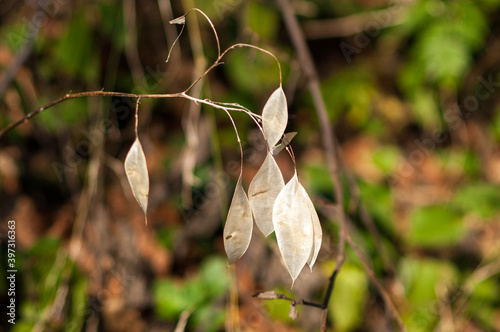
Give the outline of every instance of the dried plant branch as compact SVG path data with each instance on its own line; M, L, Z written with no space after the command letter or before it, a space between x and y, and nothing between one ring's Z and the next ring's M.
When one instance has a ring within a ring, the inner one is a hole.
M186 137L186 143L183 149L182 154L183 165L181 197L185 206L192 206L192 188L196 183L196 178L194 174L194 170L197 162L198 153L200 148L199 131L201 107L200 103L189 103L188 111L184 118L183 127ZM195 80L202 75L206 67L206 59L204 55L203 44L197 17L193 16L189 16L187 23L190 30L189 36L194 62L194 69L192 75L192 80ZM194 87L191 93L196 98L201 97L203 84L199 84ZM194 4L190 1L184 1L183 5L185 9L194 7Z
M324 309L322 304L320 303L311 302L303 299L297 299L291 298L283 294L274 292L275 291L267 291L265 292L258 292L252 295L254 297L264 300L269 300L280 299L285 300L291 302L292 305L301 305L314 307L322 309Z
M138 50L137 37L137 33L136 14L137 12L136 7L135 0L125 0L123 7L123 15L126 36L125 41L125 54L132 73L133 79L135 83L141 82L144 77L144 71L141 62Z
M352 239L347 232L346 241L360 259L365 270L368 276L377 289L379 293L383 299L385 304L391 315L393 317L401 331L405 332L406 328L389 294L381 283L376 276L375 273L371 267L369 261L361 250L357 245Z
M372 236L374 240L375 245L382 258L384 264L384 268L392 274L396 273L395 272L395 268L393 263L390 258L388 253L382 242L382 238L374 222L365 205L361 199L360 195L360 191L358 186L353 175L348 170L345 164L345 162L340 151L337 146L337 154L343 173L346 177L346 180L349 186L350 193L355 207L359 210L359 215L361 220L365 226Z
M100 91L93 91L74 93L69 93L60 98L50 102L33 111L16 121L8 125L1 130L0 131L0 138L2 138L7 132L28 121L40 113L58 104L67 100L72 99L86 97L94 97L98 96L109 97L138 98L149 99L178 98L182 98L190 100L196 103L204 104L215 108L223 110L243 112L247 113L248 112L240 107L227 107L213 102L207 99L199 99L186 94L184 92L167 94L138 94L118 92L111 92L99 90ZM253 116L257 116L254 113Z
M339 175L339 164L336 153L334 132L327 113L324 99L321 92L318 75L304 36L290 4L288 0L277 0L281 9L289 35L296 50L298 57L308 81L309 89L313 99L321 127L322 139L325 150L330 175L334 188L335 198L339 207L340 227L339 242L336 260L337 264L329 279L328 285L322 306L323 311L322 331L326 331L327 319L327 308L333 289L336 277L341 268L345 258L344 252L346 232L346 217L343 208L343 201L342 184Z
M159 11L161 18L164 30L165 36L167 40L167 44L173 43L177 39L176 34L174 29L168 27L168 22L173 19L173 12L170 0L157 0ZM179 64L182 60L181 52L180 48L173 51L173 63ZM175 67L180 67L179 65Z
M401 22L401 9L397 7L402 6L399 4L380 10L360 13L340 18L317 20L305 22L303 23L302 27L305 34L308 39L321 39L352 36L368 29L373 28L374 24L369 24L375 22L378 29L384 28L400 24Z
M245 47L258 50L273 57L278 65L280 86L282 85L282 75L281 66L278 59L271 52L256 46L248 44L240 43L235 44L226 49L224 52L220 53L220 48L219 39L213 24L207 16L200 10L195 8L181 17L184 17L192 11L201 12L209 22L214 32L217 44L218 52L218 57L214 63L186 89L182 92L166 94L140 94L117 92L99 91L95 91L75 93L69 93L60 98L50 102L35 110L29 113L20 119L4 127L0 132L0 139L8 132L18 126L28 121L33 117L46 110L66 100L84 97L105 96L110 97L139 98L155 98L159 99L166 98L183 98L188 99L196 103L208 105L218 109L229 111L238 111L247 113L253 118L259 118L258 115L249 111L245 108L240 106L234 107L228 107L206 99L200 99L186 94L189 90L206 76L209 72L222 63L222 58L230 51L240 47ZM178 18L172 21L180 21L184 26L184 21Z

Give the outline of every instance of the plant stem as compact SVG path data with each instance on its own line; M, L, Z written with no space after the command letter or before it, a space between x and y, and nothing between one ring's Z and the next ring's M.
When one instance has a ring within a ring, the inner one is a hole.
M327 311L328 305L334 286L335 280L343 264L345 257L344 251L345 247L346 225L346 220L345 213L343 209L343 203L342 184L339 175L339 163L337 159L335 144L334 132L328 116L325 103L321 91L317 72L303 34L291 7L288 0L277 0L282 12L289 35L296 50L300 62L308 81L309 89L313 99L321 128L322 139L325 150L330 176L333 184L336 202L339 207L340 225L340 229L338 249L336 260L336 266L329 279L329 283L327 289L322 305L323 311L322 331L326 331Z

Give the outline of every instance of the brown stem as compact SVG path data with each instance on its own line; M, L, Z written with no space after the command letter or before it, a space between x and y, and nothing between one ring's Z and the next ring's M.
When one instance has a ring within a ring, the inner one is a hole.
M82 92L73 94L69 93L60 98L50 102L39 108L29 113L20 119L10 124L3 128L0 132L0 138L9 131L18 126L28 121L33 117L37 115L45 110L50 108L66 100L84 97L104 96L113 97L136 98L166 98L183 97L183 93L165 94L142 94L144 95L137 94L117 92L97 91L92 91L88 92Z
M373 270L370 266L369 261L361 250L347 233L346 240L347 242L352 248L360 259L365 270L370 279L375 286L382 297L387 308L392 316L396 322L398 326L401 331L406 332L406 328L400 316L391 299L389 294L381 283L376 276Z
M327 309L328 305L334 286L335 280L341 268L345 258L344 252L346 232L346 218L343 209L343 203L342 184L339 175L339 163L337 159L335 146L336 142L333 133L333 129L328 116L325 103L321 91L317 72L302 31L291 7L288 0L277 0L282 12L289 35L294 45L300 62L308 81L309 89L313 99L321 128L322 139L325 150L330 176L333 184L335 195L339 208L340 225L339 244L336 262L336 266L330 277L326 293L322 305L323 311L323 316L322 331L326 331Z
M260 292L253 294L253 297L256 297L263 300L271 300L280 299L285 300L290 302L294 305L301 305L314 307L318 308L322 308L322 304L320 303L311 302L303 299L297 299L291 298L285 295L280 293L276 293L273 291L268 291L266 292Z

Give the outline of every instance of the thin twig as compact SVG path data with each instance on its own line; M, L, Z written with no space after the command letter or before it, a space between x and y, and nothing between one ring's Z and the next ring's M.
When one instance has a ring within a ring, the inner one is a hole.
M130 67L133 79L135 84L141 82L144 77L144 71L141 62L138 50L137 38L136 15L137 13L135 0L125 0L123 7L123 15L125 30L125 55L128 63Z
M370 266L369 262L362 251L352 239L348 233L346 236L346 240L350 247L354 250L356 254L360 259L365 270L370 279L375 286L382 297L387 308L394 319L398 325L399 329L404 332L407 330L398 312L391 299L389 294L381 283L376 276L373 270Z
M395 268L386 249L383 245L381 236L373 220L360 196L360 191L353 175L347 168L343 157L339 149L337 149L337 157L340 163L342 170L345 175L354 204L358 209L360 218L363 223L373 238L376 247L382 258L384 264L384 268L392 274L395 274Z
M240 47L245 47L255 49L271 56L275 59L278 66L280 87L282 84L282 72L280 63L274 54L264 49L250 44L238 43L231 46L221 53L219 39L215 28L209 18L201 10L194 8L184 15L182 17L186 16L189 12L194 11L200 12L208 21L214 32L218 50L218 57L216 61L186 89L182 92L167 94L138 94L118 92L96 91L73 93L75 94L69 93L64 96L45 105L31 112L20 119L8 125L1 130L0 131L0 138L6 133L19 125L28 121L33 117L47 109L52 107L66 100L75 98L99 96L134 98L182 98L189 99L197 103L209 105L217 109L248 112L243 107L225 107L213 102L209 100L202 100L188 95L187 92L202 79L213 69L222 64L221 59L230 51ZM172 21L180 20L178 18ZM254 114L250 116L256 116Z
M17 56L14 61L7 69L5 72L3 79L0 83L0 97L3 96L7 88L15 77L22 65L30 55L34 45L35 37L32 37L26 44L22 50ZM38 34L38 29L34 32Z
M401 22L401 8L397 8L402 5L400 4L380 10L359 13L344 17L331 19L317 20L304 22L302 26L305 34L308 39L321 39L352 36L363 31L368 31L372 32L373 29L380 29L400 24Z
M1 130L0 131L0 139L8 132L18 126L28 121L35 116L44 111L66 100L84 97L92 97L101 96L108 97L139 98L149 99L176 98L183 98L199 103L211 106L217 109L222 109L231 111L248 112L243 109L235 107L225 107L206 99L199 99L188 95L183 92L179 93L163 94L138 94L118 92L111 92L99 90L100 91L93 91L74 93L75 94L69 93L60 98L50 102L33 111L16 121L8 125Z
M314 307L318 308L323 309L323 307L321 303L317 303L308 301L303 299L297 299L291 298L283 294L274 292L275 291L267 291L265 292L259 292L252 295L254 297L256 297L263 300L269 300L280 299L285 300L290 302L294 305L301 305Z
M168 44L176 44L173 42L177 39L174 28L169 28L168 22L174 18L171 4L170 0L157 0L160 15L164 29L165 36ZM174 67L178 68L182 60L181 49L175 49L173 55L173 63L178 64ZM170 58L170 51L169 56Z
M200 140L199 133L201 106L199 103L190 103L188 111L183 120L183 127L186 137L186 143L182 152L183 167L182 176L182 190L181 195L184 206L192 206L192 187L196 184L194 172L200 147ZM189 29L189 36L194 62L194 69L192 73L192 80L195 80L202 75L206 68L206 60L204 54L202 39L199 24L196 16L189 16L187 22ZM202 94L203 84L199 84L193 88L191 94L198 99ZM193 0L186 0L182 2L185 9L194 7Z
M317 72L309 50L305 40L305 38L288 0L277 0L281 9L289 35L297 52L298 57L305 74L308 80L309 89L313 99L321 127L322 139L325 150L330 176L333 184L336 200L339 207L340 225L339 244L336 261L336 266L330 277L329 282L323 302L323 318L321 330L326 332L327 318L327 308L333 289L336 277L341 268L345 258L344 251L345 247L346 225L346 218L343 209L343 201L342 184L338 173L339 167L336 155L335 140L333 133L333 128L331 124L326 110L326 106L321 91Z

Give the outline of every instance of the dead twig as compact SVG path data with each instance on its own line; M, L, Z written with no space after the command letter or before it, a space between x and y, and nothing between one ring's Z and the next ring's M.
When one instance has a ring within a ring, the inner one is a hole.
M300 62L308 81L309 89L313 99L321 128L322 139L325 150L330 176L333 184L336 202L339 207L340 227L338 250L336 260L337 264L329 279L327 290L321 307L323 308L322 331L326 331L327 319L327 308L334 286L335 280L343 264L345 257L344 253L346 232L346 218L343 209L343 203L342 184L339 175L339 163L337 159L335 147L336 143L333 132L333 128L331 124L326 110L326 106L321 91L318 77L316 69L302 31L292 9L288 0L277 0L281 9L289 35L296 50Z

